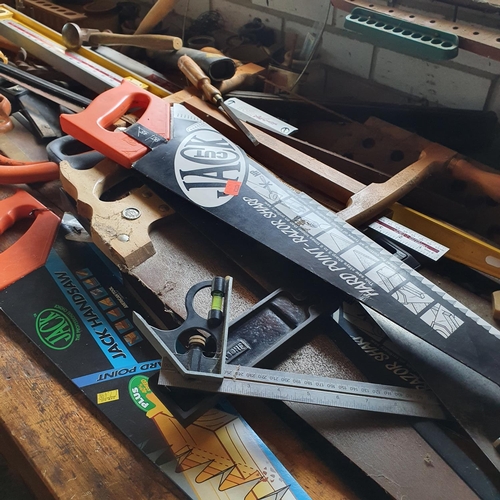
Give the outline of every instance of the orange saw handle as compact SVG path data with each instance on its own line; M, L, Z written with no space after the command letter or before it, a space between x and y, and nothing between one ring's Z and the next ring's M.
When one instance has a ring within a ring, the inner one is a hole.
M86 109L76 114L62 114L60 120L62 130L66 133L116 162L124 167L131 168L132 164L146 154L150 148L122 131L115 131L111 130L113 124L127 112L143 112L134 127L143 127L168 140L170 136L170 103L124 79L119 86L104 92L96 97Z
M37 200L25 191L18 189L14 195L0 202L0 235L17 221L26 218L35 217L34 222L21 238L0 254L0 291L45 264L57 232L60 218Z

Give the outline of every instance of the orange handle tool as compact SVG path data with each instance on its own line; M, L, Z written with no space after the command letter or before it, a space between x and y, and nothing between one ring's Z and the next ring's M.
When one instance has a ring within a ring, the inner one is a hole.
M120 85L97 96L85 110L76 114L62 114L60 120L62 130L90 147L106 156L124 167L131 168L132 164L143 156L151 149L122 131L113 131L109 128L123 115L131 111L140 110L142 114L134 126L139 127L144 127L145 131L151 131L167 140L170 139L170 104L164 100L124 79Z
M17 221L24 218L35 217L35 221L21 238L0 254L0 290L1 290L45 264L54 240L60 220L58 216L48 209L25 191L17 189L14 195L0 202L0 235Z
M4 157L0 154L0 184L22 184L55 180L59 178L59 167L57 163L51 162L21 162Z

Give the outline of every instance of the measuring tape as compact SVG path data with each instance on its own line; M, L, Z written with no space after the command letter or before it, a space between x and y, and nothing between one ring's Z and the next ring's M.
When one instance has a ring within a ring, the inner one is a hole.
M268 370L257 368L226 365L221 383L215 383L206 379L188 379L181 375L174 367L164 360L158 383L160 385L228 394L326 406L436 419L446 419L445 414L438 400L430 394L416 390L361 382Z

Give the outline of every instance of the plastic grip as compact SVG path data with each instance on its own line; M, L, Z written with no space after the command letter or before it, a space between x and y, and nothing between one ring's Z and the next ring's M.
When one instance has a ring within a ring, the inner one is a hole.
M72 168L78 170L84 170L92 168L100 162L105 159L105 156L94 150L78 152L82 146L81 142L69 135L68 135L52 140L46 147L47 153L50 160L54 162L61 163L63 160L69 162Z
M76 114L63 114L60 119L62 130L66 133L106 156L124 167L131 168L132 164L147 153L150 149L121 131L113 131L108 128L128 111L137 108L144 110L137 123L138 123L168 140L170 136L170 103L124 79L120 85L97 96L85 110Z
M48 209L25 191L17 190L15 194L4 200L0 201L0 235L18 220L34 216L34 222L21 238L0 254L0 291L33 271L44 265L52 247L60 220L58 216Z
M43 163L37 163L22 165L0 165L0 184L23 184L55 180L59 178L59 168L58 164L51 162L45 162Z

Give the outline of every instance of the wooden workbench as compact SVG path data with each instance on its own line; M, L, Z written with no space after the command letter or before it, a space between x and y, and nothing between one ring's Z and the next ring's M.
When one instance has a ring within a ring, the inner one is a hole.
M2 401L0 408L0 452L21 475L37 497L44 499L65 499L92 498L109 500L138 499L182 499L187 498L165 475L102 415L78 389L63 376L51 363L2 313L0 319L0 390ZM262 403L253 401L251 407L242 402L239 406L249 422L276 454L285 466L313 498L325 498L336 500L358 498L336 472L323 463L315 452L291 428Z
M185 498L184 494L105 418L76 387L72 385L16 327L0 313L0 389L2 397L0 408L0 451L23 477L39 498L74 499L86 497L99 499L146 498ZM369 478L373 478L394 497L421 500L415 492L432 485L443 498L473 499L477 498L436 453L402 419L338 409L326 419L324 410L316 411L304 405L289 405L296 413L322 428L322 434L339 448L344 455L348 451L364 469L363 474L332 448L325 454L324 443L303 430L291 426L262 402L236 400L236 406L244 417L313 499L320 498L337 499L380 498L381 490ZM282 369L303 371L343 378L356 378L361 376L341 354L319 336L297 351L281 365ZM173 280L172 296L184 297L185 288L198 281L200 273L210 268L211 252L198 241L196 249L184 250L177 244L177 274ZM157 254L153 257L150 272L155 271L154 259L172 259L172 251L168 246L174 238L171 226L167 238L159 229L152 234ZM458 298L484 316L484 300L471 305L463 296ZM194 264L187 267L179 266L179 259L192 259ZM418 453L408 453L401 443L411 446ZM432 467L425 461L431 452ZM399 483L387 472L393 470ZM187 268L192 274L191 279L185 276ZM138 272L147 273L148 269L138 268Z
M186 498L185 494L144 455L105 417L90 402L4 314L0 312L0 392L2 402L0 406L0 453L14 469L20 473L27 484L38 498L67 500L87 497L99 499L155 499ZM338 472L324 462L312 446L262 402L234 400L235 405L254 429L312 497L336 500L358 498L345 481L340 478ZM0 237L0 250L5 248L22 234L25 227L20 223ZM57 192L58 186L55 182L45 194ZM0 198L7 189L0 187Z
M74 499L86 497L99 499L148 498L185 498L184 494L144 455L101 414L91 403L4 315L0 313L0 388L2 400L0 407L0 452L21 475L40 499ZM344 457L302 428L292 427L261 401L235 400L236 407L313 499L326 498L333 500L367 498L373 500L380 497L381 490L353 466L348 466ZM436 477L443 477L442 487L457 494L462 493L461 499L476 498L438 456L433 453L433 467L425 466L423 459L428 453L425 442L421 440L422 456L407 456L404 450L394 448L397 440L415 441L414 431L405 428L400 420L357 412L338 410L334 416L336 430L330 425L326 432L340 435L339 445L353 448L364 441L368 447L378 446L381 454L379 467L403 468L398 472L407 476L408 484L397 487L410 489L424 480L436 481ZM346 378L359 376L345 358L319 335L282 364L284 369L297 369ZM295 412L321 422L321 412L316 413L305 405L295 405ZM368 450L361 448L353 453L361 459ZM152 235L157 243L159 236ZM202 253L207 258L206 248Z

